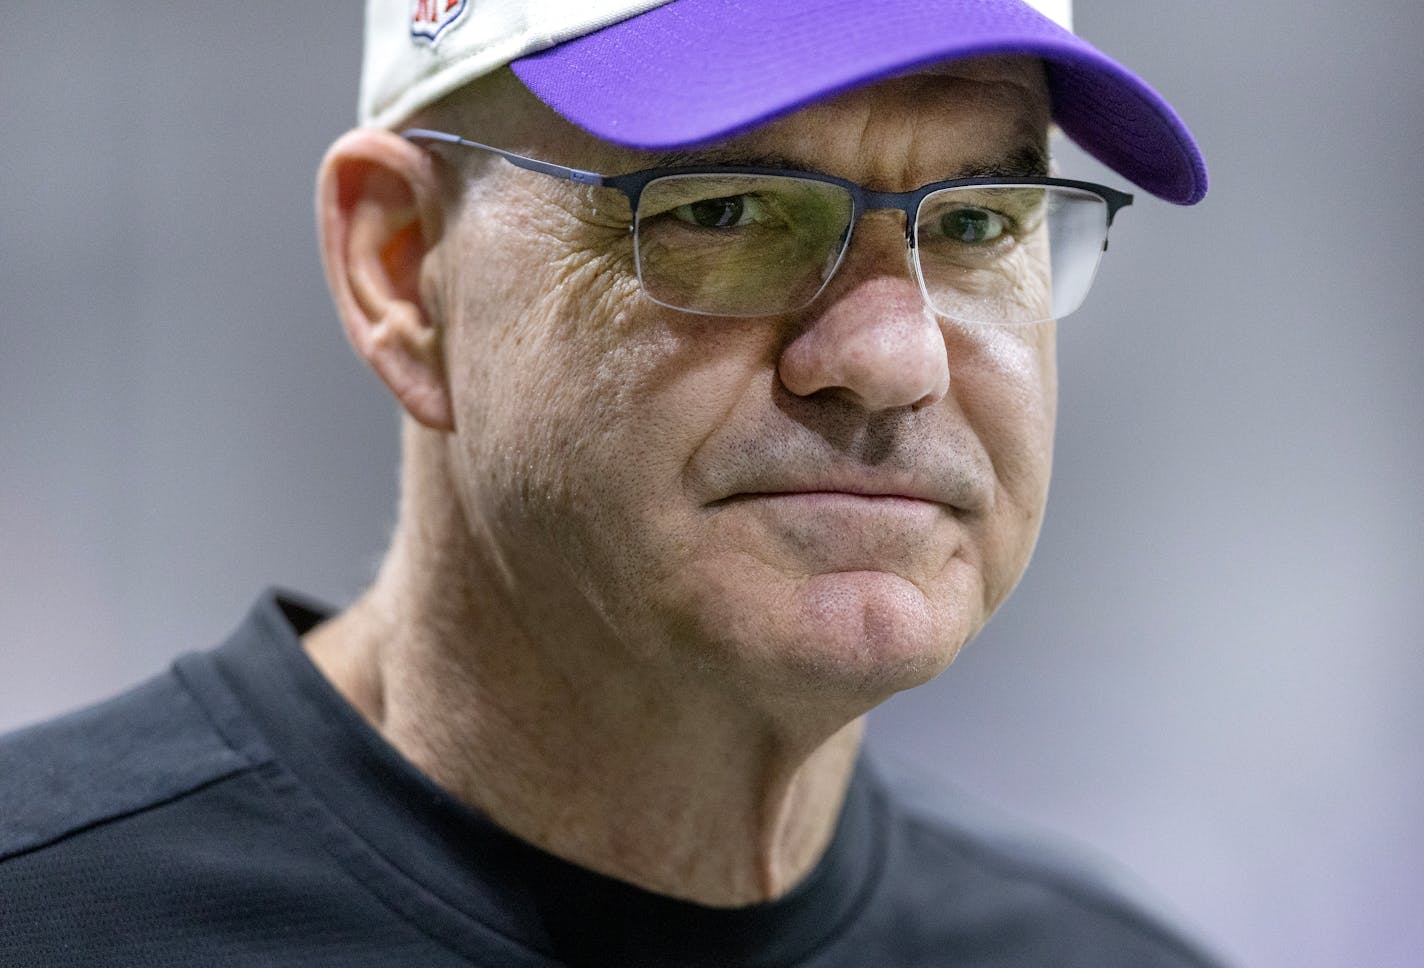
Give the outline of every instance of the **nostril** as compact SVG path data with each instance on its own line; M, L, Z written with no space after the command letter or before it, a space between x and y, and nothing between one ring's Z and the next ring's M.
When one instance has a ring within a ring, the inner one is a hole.
M921 410L939 403L948 395L950 386L951 377L947 366L946 366L932 388L910 406L912 410Z

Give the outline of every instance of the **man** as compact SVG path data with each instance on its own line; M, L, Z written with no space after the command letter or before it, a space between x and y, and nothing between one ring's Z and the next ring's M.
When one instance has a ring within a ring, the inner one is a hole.
M954 807L916 794L859 754L863 714L891 695L937 675L1005 599L1027 564L1045 504L1055 412L1054 323L1084 299L1122 193L1050 176L1046 139L1053 121L1141 187L1183 204L1205 193L1205 169L1185 127L1146 85L1020 0L499 3L371 1L359 128L334 143L319 172L318 209L327 277L349 339L406 411L400 523L374 587L339 616L275 593L263 599L229 642L116 700L6 740L0 844L0 963L60 965L1208 965L1189 943L1088 873ZM1066 3L1041 7L1066 24Z

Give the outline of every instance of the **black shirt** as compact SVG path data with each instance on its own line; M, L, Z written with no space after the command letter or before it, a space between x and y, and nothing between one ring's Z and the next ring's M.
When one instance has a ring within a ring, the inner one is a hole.
M335 691L304 654L298 637L326 616L318 607L270 592L221 648L180 658L169 672L105 703L0 739L0 966L342 966L739 966L896 966L1133 966L1201 966L1215 963L1099 877L953 800L909 791L862 756L829 850L803 883L775 902L734 909L711 908L662 896L570 864L512 836L450 796L401 757Z

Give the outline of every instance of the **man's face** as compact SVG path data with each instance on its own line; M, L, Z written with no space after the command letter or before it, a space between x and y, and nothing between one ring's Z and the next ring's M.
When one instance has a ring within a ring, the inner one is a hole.
M902 217L883 212L863 217L837 276L809 309L772 318L719 318L664 309L641 293L636 279L626 202L615 193L581 188L501 164L492 165L450 218L435 288L442 311L457 427L449 442L453 480L472 530L493 552L525 630L547 643L592 642L664 669L725 685L748 698L845 695L870 704L941 671L1006 596L1026 566L1040 523L1048 482L1056 395L1053 326L968 327L932 317L907 262ZM712 150L744 161L816 169L881 190L904 190L997 164L1044 145L1049 106L1041 68L1034 60L979 61L881 84L805 110ZM550 115L541 115L536 133L506 147L609 174L647 167L658 158L593 141Z

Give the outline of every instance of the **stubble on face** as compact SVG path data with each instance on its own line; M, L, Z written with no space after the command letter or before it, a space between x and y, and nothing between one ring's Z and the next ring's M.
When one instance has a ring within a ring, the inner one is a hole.
M868 412L843 393L791 394L777 375L786 347L816 326L829 303L876 320L875 286L899 286L887 259L847 267L813 308L800 314L762 319L719 319L658 308L637 290L624 204L616 197L496 165L464 196L436 286L447 313L447 354L459 428L449 441L454 489L477 541L490 548L527 635L562 649L582 641L636 663L711 683L761 702L846 696L868 705L940 671L1005 598L1028 562L1046 494L1054 409L1052 325L998 330L941 324L951 375L950 394L931 408ZM1038 65L1004 59L890 82L787 118L726 146L741 154L792 157L810 167L885 189L906 189L1041 143L1047 124L1047 97ZM636 170L654 159L591 141L514 89L499 96L519 100L504 116L523 119L517 131L465 133L540 157L608 172Z

